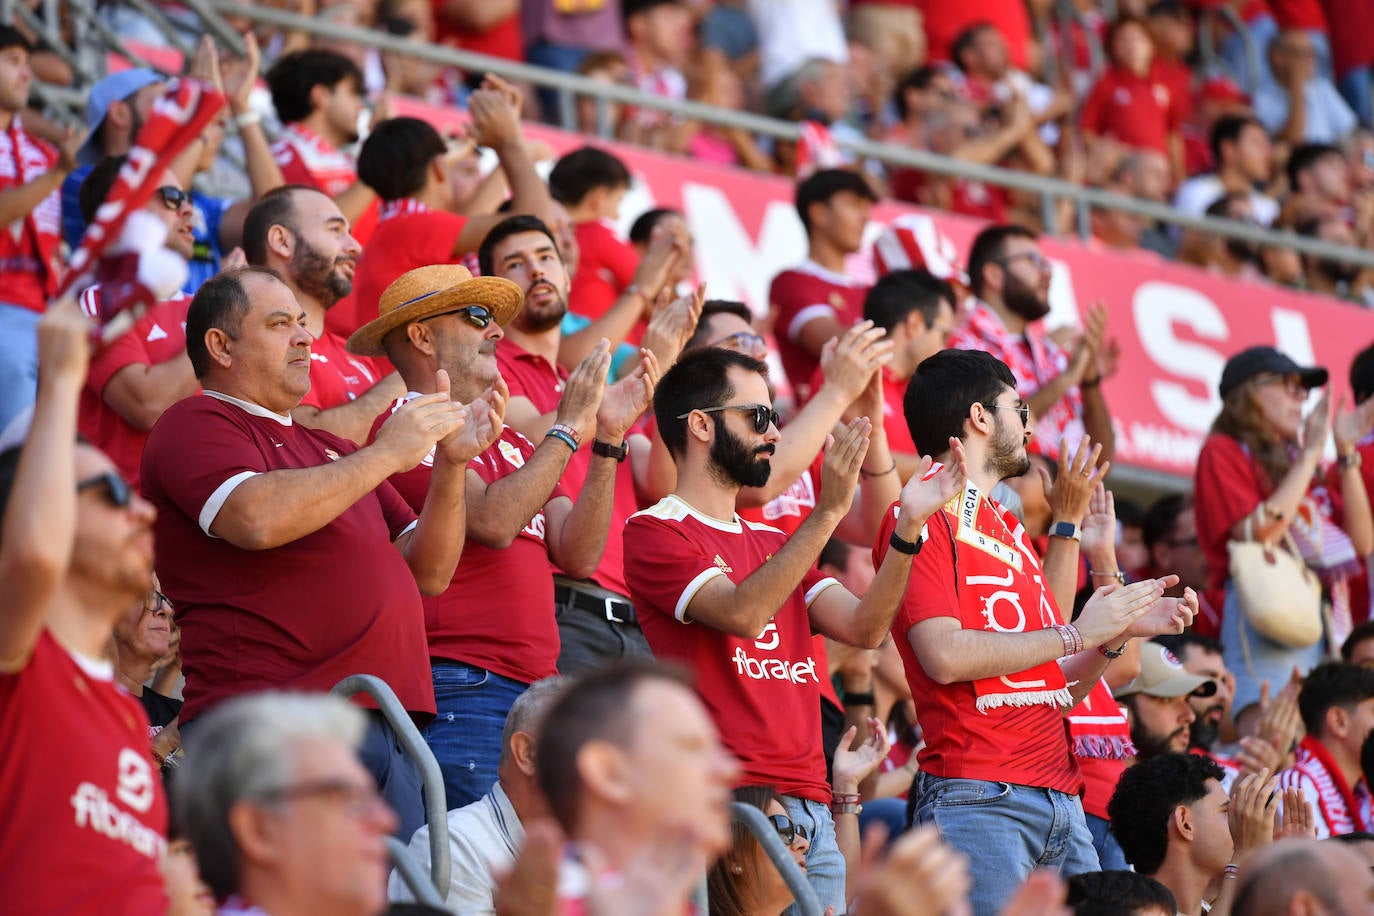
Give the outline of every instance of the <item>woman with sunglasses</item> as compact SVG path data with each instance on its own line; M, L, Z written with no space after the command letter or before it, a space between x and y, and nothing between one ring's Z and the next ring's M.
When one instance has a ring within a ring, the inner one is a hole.
M1350 582L1374 547L1374 524L1355 446L1374 427L1374 398L1354 410L1341 412L1332 424L1330 394L1323 394L1305 419L1302 410L1311 390L1326 384L1329 374L1325 368L1303 367L1272 347L1252 347L1233 356L1224 366L1219 387L1223 406L1201 451L1195 474L1195 509L1198 538L1208 565L1210 603L1222 609L1221 638L1226 666L1236 675L1233 708L1241 735L1253 734L1257 722L1261 684L1267 680L1275 689L1286 681L1294 665L1306 672L1323 657L1323 641L1298 650L1264 639L1247 621L1229 577L1228 542L1249 539L1274 545L1290 534L1304 563L1321 577L1335 632L1327 635L1338 644L1351 629ZM1321 474L1321 461L1329 430L1334 433L1338 468Z
M735 820L731 826L732 840L730 848L712 866L707 879L710 913L722 916L776 916L793 902L793 894L759 842L741 821ZM798 867L805 871L805 857L810 844L806 830L791 821L772 786L746 786L735 790L734 799L762 810L776 830L779 838L792 854Z

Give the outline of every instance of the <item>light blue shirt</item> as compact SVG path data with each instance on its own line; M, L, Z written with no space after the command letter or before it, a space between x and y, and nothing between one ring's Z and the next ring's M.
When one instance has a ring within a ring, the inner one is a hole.
M1359 124L1357 117L1328 78L1317 76L1308 81L1303 88L1305 107L1304 141L1308 143L1336 144ZM1271 79L1261 84L1254 97L1254 109L1257 117L1271 134L1276 134L1289 119L1290 105L1287 92Z

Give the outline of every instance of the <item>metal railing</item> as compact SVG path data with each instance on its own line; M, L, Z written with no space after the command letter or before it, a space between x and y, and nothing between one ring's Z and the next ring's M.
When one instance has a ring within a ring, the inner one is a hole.
M668 100L630 87L602 82L577 75L436 45L418 44L408 39L274 9L224 0L193 0L198 7L276 27L307 32L319 37L397 52L473 72L487 72L555 91L560 98L559 110L565 128L574 129L575 98L582 95L596 100L599 112L615 102L662 111L685 118L783 140L796 140L800 125L743 111L719 108L692 101ZM1090 228L1087 217L1093 208L1125 212L1165 223L1234 239L1289 248L1303 254L1374 268L1374 251L1271 230L1233 220L1186 214L1172 207L1058 179L969 162L903 146L864 139L836 139L839 146L858 156L947 177L960 177L1041 196L1047 233L1059 234L1055 211L1060 199L1072 201L1078 210L1078 233L1086 238ZM610 118L600 113L597 120L604 133L610 126Z
M824 909L802 870L797 865L791 852L782 842L774 826L759 808L741 802L732 802L733 817L748 828L762 847L792 893L799 913L803 916L823 916Z
M451 863L447 824L447 809L442 773L437 760L391 688L380 678L373 675L360 674L347 677L337 683L330 693L347 699L363 692L376 702L379 710L395 733L406 753L416 761L420 768L423 782L427 824L429 829L430 871L428 883L410 859L405 845L395 838L388 838L388 850L403 879L418 899L425 904L442 907L450 885Z

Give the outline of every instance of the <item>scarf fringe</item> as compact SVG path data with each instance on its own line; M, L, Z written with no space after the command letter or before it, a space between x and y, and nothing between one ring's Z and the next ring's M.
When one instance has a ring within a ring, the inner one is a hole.
M1126 759L1136 756L1137 750L1130 739L1117 736L1086 734L1074 736L1074 755L1081 758L1117 760Z
M1067 686L1058 690L1027 691L977 696L976 707L981 714L989 710L1008 706L1023 707L1043 704L1067 708L1073 704L1072 694Z

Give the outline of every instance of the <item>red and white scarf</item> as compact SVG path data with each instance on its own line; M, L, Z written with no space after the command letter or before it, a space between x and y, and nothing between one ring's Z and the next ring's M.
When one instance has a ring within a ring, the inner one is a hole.
M1120 760L1136 756L1136 749L1131 740L1129 723L1104 680L1099 679L1092 689L1067 718L1075 756L1082 758Z
M997 356L1007 364L1017 381L1018 394L1026 399L1067 370L1068 354L1038 330L1028 326L1023 337L1011 333L992 309L980 300L972 299L973 304L964 323L952 336L950 345L955 348L984 350ZM1058 456L1060 448L1074 449L1085 432L1082 421L1083 403L1081 389L1075 386L1070 389L1038 420L1030 448L1053 458Z
M22 234L10 232L4 246L11 250L0 253L9 270L31 270L41 276L45 294L51 297L57 288L57 279L60 272L61 209L56 191L31 209L22 220ZM13 170L17 186L26 185L42 176L49 168L53 157L47 146L24 131L18 113L12 117L5 135L7 151L13 160Z
M1279 788L1300 787L1305 780L1314 787L1318 796L1318 814L1325 823L1331 836L1369 830L1359 799L1324 746L1311 736L1305 736L1297 747L1295 765L1280 775Z
M952 537L955 556L955 572L961 622L965 629L1007 633L1039 630L1061 623L1036 553L1018 519L968 481L963 493L947 504L939 516ZM979 679L973 682L979 712L1004 706L1048 705L1068 708L1074 701L1057 661L1048 661L1017 674Z

